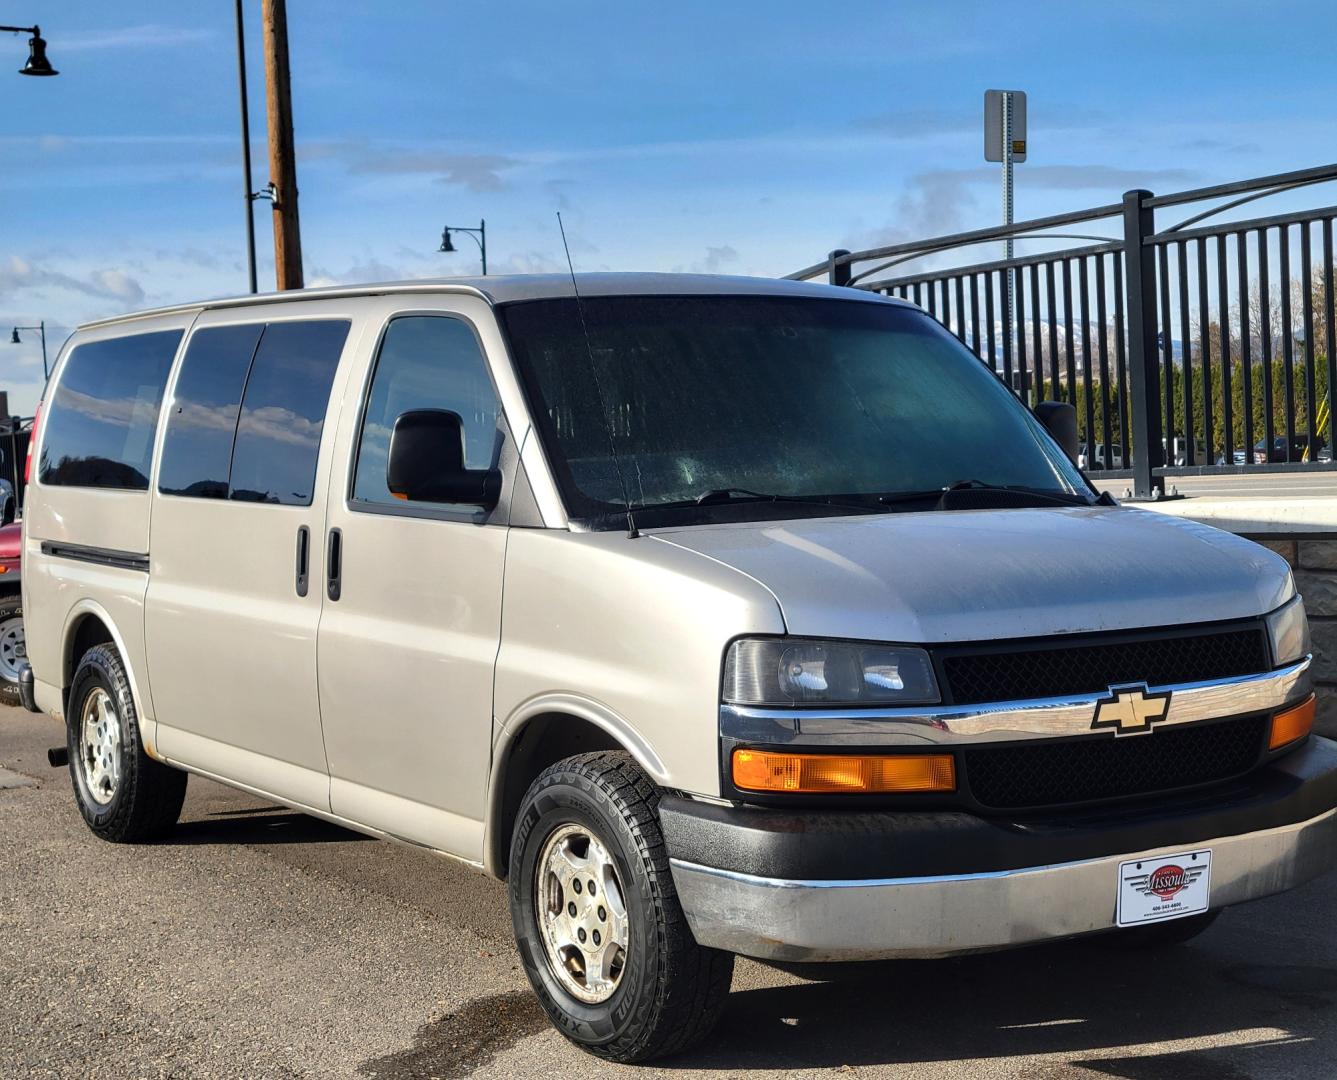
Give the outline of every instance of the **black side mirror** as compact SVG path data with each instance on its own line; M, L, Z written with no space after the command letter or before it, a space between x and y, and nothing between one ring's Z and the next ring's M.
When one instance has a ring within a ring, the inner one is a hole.
M1071 404L1053 401L1046 401L1038 404L1035 409L1035 414L1072 462L1077 464L1079 453L1079 441L1076 409Z
M387 462L387 486L392 494L414 501L474 505L490 510L496 506L500 498L501 474L497 469L473 470L464 468L464 437L462 421L458 414L449 410L423 409L405 412L396 419L392 431Z

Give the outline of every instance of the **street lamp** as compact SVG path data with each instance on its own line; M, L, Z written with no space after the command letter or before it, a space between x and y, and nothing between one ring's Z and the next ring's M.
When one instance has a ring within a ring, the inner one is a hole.
M481 259L482 275L487 277L487 265L485 221L480 218L480 225L477 229L461 227L447 227L443 229L441 246L438 250L445 253L452 253L456 251L451 239L451 232L467 233L471 235L479 246Z
M44 320L35 326L16 326L12 328L11 344L21 344L20 331L27 331L36 330L40 332L44 375L44 380L49 378Z
M252 176L250 146L249 113L242 0L235 0L235 11L241 128L243 177L246 220L247 258L249 293L257 293L256 253L253 202L264 195L252 190Z
M35 25L31 27L0 26L0 32L30 33L29 44L30 51L28 61L18 73L26 76L47 77L59 74L51 65L46 55L46 41L40 36L40 28Z

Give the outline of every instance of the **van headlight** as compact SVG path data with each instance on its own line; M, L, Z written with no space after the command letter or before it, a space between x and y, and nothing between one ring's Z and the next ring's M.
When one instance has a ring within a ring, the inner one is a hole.
M1302 598L1298 595L1266 617L1266 624L1270 640L1274 665L1281 666L1292 663L1308 655L1311 650L1309 627Z
M741 705L782 705L836 703L895 705L938 703L940 698L930 658L925 650L911 647L795 639L741 639L731 644L724 663L723 701Z

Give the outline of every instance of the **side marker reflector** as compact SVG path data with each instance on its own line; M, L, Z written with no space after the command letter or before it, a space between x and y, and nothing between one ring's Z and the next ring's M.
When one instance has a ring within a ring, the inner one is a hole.
M1274 750L1305 737L1311 730L1316 716L1316 700L1313 694L1301 704L1273 715L1269 743L1269 750Z

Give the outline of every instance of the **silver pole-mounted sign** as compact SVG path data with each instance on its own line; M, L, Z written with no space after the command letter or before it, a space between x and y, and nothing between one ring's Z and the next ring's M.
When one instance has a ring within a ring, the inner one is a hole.
M984 123L985 135L985 161L1003 163L1002 180L1003 224L1010 227L1013 223L1013 164L1026 161L1026 95L1024 91L1001 90L986 90L985 95ZM1003 305L1004 331L1010 336L1013 330L1014 272L1009 266L1003 278ZM1013 242L1010 236L1004 239L1004 259L1009 262L1013 259ZM990 357L991 366L995 366L995 358Z

